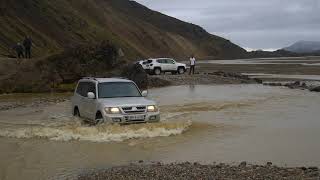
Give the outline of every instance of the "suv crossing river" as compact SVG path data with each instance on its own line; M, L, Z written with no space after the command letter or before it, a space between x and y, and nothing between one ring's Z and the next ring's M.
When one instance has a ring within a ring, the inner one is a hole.
M118 78L84 78L79 81L77 87L72 98L72 105L73 115L76 116L83 117L92 123L97 124L102 122L106 122L124 124L147 122L156 122L160 121L160 112L155 102L151 100L146 99L147 91L141 92L134 82L130 80Z

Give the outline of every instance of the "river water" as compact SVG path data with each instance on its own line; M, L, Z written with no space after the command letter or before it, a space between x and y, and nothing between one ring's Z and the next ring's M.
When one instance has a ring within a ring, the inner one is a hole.
M149 96L160 104L162 119L162 123L152 124L141 124L124 126L112 125L103 125L92 127L82 124L80 120L73 118L70 114L70 102L68 101L54 105L36 108L32 107L23 107L0 112L0 179L61 179L74 177L80 173L97 169L126 164L142 160L146 162L160 161L165 163L187 161L207 163L219 162L232 163L238 163L244 161L261 164L271 161L277 165L288 166L320 166L320 143L318 139L320 132L320 98L319 94L300 90L292 90L280 87L272 87L257 85L221 85L213 86L199 85L197 86L181 86L152 89Z

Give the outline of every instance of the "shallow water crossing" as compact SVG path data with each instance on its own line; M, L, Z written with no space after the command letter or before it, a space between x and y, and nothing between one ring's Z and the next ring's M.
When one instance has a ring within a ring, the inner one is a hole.
M80 120L72 117L70 113L70 102L64 102L54 105L36 108L32 107L17 108L0 112L0 159L0 179L19 179L23 176L27 179L61 179L75 176L84 170L94 169L126 164L140 160L169 162L184 161L197 161L207 163L218 162L237 163L241 161L248 161L252 163L263 163L271 161L278 165L301 166L320 166L318 155L320 151L320 144L317 140L320 134L320 113L319 109L320 99L319 94L298 90L291 90L286 88L255 85L222 85L218 86L182 86L154 89L150 91L150 97L159 102L163 122L155 124L140 124L124 126L103 124L95 127L82 124Z

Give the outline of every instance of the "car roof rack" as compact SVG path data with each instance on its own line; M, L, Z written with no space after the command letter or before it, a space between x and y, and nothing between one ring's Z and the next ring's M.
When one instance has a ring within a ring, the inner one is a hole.
M97 82L98 79L94 77L83 77L82 79L96 80ZM126 77L110 77L109 78L114 78L123 79L130 80ZM102 78L106 78L108 77L100 77Z
M123 79L130 80L128 78L124 77L111 77L114 78Z
M96 80L96 78L94 77L84 77L81 79L85 79Z

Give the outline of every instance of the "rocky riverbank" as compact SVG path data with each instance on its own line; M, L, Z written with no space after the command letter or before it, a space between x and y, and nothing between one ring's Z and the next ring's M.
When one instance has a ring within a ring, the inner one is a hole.
M273 166L271 162L270 162L265 165L247 165L246 161L238 165L219 164L205 165L194 163L185 162L187 163L173 164L163 164L159 163L147 164L135 164L127 166L115 167L87 174L80 175L77 180L96 180L101 179L106 180L121 179L140 180L144 179L148 180L153 179L171 179L179 179L183 180L190 179L237 179L237 180L258 179L264 180L265 179L281 179L300 180L304 179L313 180L319 180L320 176L318 167L300 167L290 168Z
M318 82L317 84L310 82L298 81L294 81L296 82L284 82L286 83L280 82L264 82L263 85L274 86L282 86L287 87L291 89L295 89L308 90L312 92L320 92L320 85Z
M157 84L161 82L158 87L170 85L200 85L200 84L204 85L209 84L213 85L222 84L249 84L262 83L262 81L258 79L252 79L245 75L243 75L235 73L229 73L218 71L217 72L207 73L200 73L192 75L185 74L183 75L165 75L153 76L149 76L150 81L154 82L150 84ZM159 81L155 80L153 79L158 79Z

